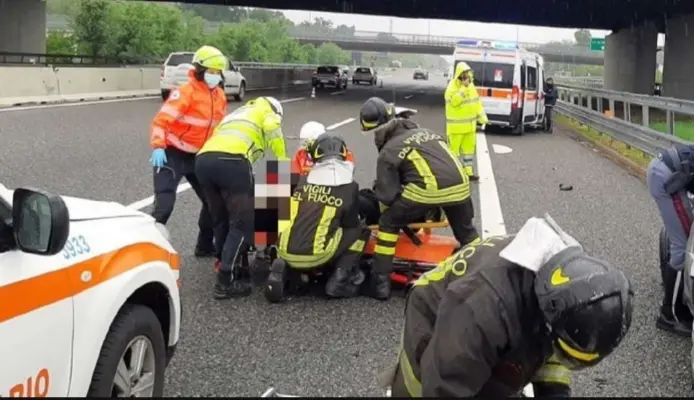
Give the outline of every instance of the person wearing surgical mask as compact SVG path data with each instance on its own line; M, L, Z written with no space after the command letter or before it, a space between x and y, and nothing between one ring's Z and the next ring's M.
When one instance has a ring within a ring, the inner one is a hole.
M200 200L202 205L198 220L199 231L195 251L196 257L211 257L215 255L214 239L212 218L204 198L203 191L195 173L196 154L206 142L227 111L227 102L224 90L219 86L223 81L222 71L228 66L228 60L219 49L209 46L203 46L194 53L192 67L188 73L188 81L169 94L161 108L154 118L151 126L150 139L152 150L150 161L152 165L154 178L153 182L155 199L152 215L157 222L166 224L174 209L177 187L184 176Z
M379 377L381 386L391 391L392 397L499 398L517 397L521 391L532 391L531 397L570 397L572 372L597 365L619 346L631 326L634 295L629 281L624 273L610 264L587 253L577 241L561 229L549 215L542 218L530 218L517 234L489 238L469 244L418 279L408 294L402 343L397 362Z

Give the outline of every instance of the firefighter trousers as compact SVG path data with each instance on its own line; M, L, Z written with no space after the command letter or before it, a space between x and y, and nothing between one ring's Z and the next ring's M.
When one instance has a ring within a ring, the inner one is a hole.
M196 162L196 173L201 184L214 222L215 249L217 258L221 261L220 272L233 272L235 267L253 244L254 238L254 181L251 164L245 157L241 156L218 152L208 152L198 156Z
M170 147L166 149L167 163L161 168L153 168L154 206L151 216L158 222L165 225L172 214L176 200L177 190L181 180L185 177L202 204L198 219L199 234L198 239L198 245L205 248L212 248L213 236L213 224L203 191L195 172L195 154L184 152L175 148Z
M429 210L435 207L441 207L445 213L450 226L457 241L464 246L477 239L478 235L473 224L474 212L472 200L468 199L461 203L441 205L442 206L420 204L400 197L387 209L381 215L379 219L379 227L372 265L372 274L381 275L392 273L392 264L395 253L395 249L399 235L399 231L411 223L421 221L426 215Z

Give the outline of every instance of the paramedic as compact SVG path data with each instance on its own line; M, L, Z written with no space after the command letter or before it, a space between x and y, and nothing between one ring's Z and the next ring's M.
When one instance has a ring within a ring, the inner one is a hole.
M241 266L247 267L247 252L254 243L254 183L252 164L263 157L265 151L268 146L279 160L288 160L282 130L283 109L281 103L273 97L260 97L233 111L223 119L209 139L198 153L196 163L196 174L202 186L214 223L215 236L217 281L214 290L214 298L221 299L249 295L251 291L250 275L241 270Z
M664 287L664 296L656 323L656 327L685 336L691 335L692 321L692 314L683 301L683 291L685 287L690 290L689 298L691 298L691 281L685 282L684 273L686 247L692 224L692 208L687 192L694 192L694 145L684 145L679 147L667 149L661 152L659 156L651 161L647 170L647 184L651 195L654 199L664 223L665 230L669 238L669 263L661 270Z
M289 225L279 237L278 254L291 268L299 270L315 269L330 264L335 266L326 284L325 290L328 297L353 297L358 294L360 285L365 279L358 265L366 243L370 236L370 230L359 220L358 205L359 186L353 179L354 165L347 161L348 147L340 137L323 133L311 146L311 158L314 164L309 173L300 178L298 189L293 193L291 219ZM283 263L274 263L268 281L268 285L282 285L284 273L276 268L285 268Z
M321 123L314 121L309 121L302 126L299 137L301 142L300 146L293 158L291 169L293 174L306 175L310 171L314 161L311 160L309 148L320 135L327 132L326 127ZM347 157L348 162L354 163L354 157L352 152L348 150Z
M151 145L153 149L151 160L153 168L153 183L155 196L152 217L161 224L166 224L173 211L178 185L184 176L202 203L198 221L199 232L195 252L195 256L210 256L214 254L212 221L200 184L195 174L195 154L201 148L216 126L226 113L227 103L224 91L218 86L228 62L220 50L210 46L204 46L195 52L192 63L193 67L188 73L188 81L172 92L153 120L151 128Z
M476 141L476 130L477 124L484 125L488 123L487 117L473 81L473 70L464 62L460 62L456 65L454 74L446 89L445 94L446 130L449 145L453 153L458 157L462 156L462 161L465 166L465 170L471 181L478 181L479 177L475 175L473 169Z
M370 280L370 296L384 300L390 298L390 274L399 231L410 223L419 221L432 209L441 207L445 213L455 237L463 246L479 238L472 222L474 215L468 178L461 163L449 148L442 136L420 127L412 121L395 116L394 106L377 97L372 97L363 104L360 113L361 130L373 132L378 155L376 169L375 196L382 206Z
M546 132L552 132L553 130L552 120L553 114L553 109L556 103L558 93L552 78L548 78L545 83L545 88L544 92L545 98L545 128Z
M516 236L490 238L468 245L417 280L408 295L402 344L397 365L381 376L381 386L392 386L392 397L459 397L508 398L517 395L527 383L532 383L536 397L570 397L571 371L595 366L616 349L630 328L633 308L633 294L630 283L623 273L606 262L586 254L578 242L561 230L548 215L543 218L530 218Z

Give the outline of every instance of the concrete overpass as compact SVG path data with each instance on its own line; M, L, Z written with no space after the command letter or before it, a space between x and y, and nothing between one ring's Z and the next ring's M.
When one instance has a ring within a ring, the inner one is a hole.
M628 2L608 1L586 3L578 0L498 0L491 2L477 2L474 8L463 2L450 2L446 0L430 0L425 3L410 1L394 3L369 0L344 0L332 2L321 0L296 0L292 3L281 0L218 0L185 0L180 2L226 5L238 5L282 9L302 9L318 11L387 15L406 18L430 18L518 24L571 28L581 27L613 30L612 34L607 37L604 55L605 88L639 93L651 93L656 67L657 33L666 33L662 95L694 99L694 83L690 67L694 62L694 49L691 45L694 34L687 26L694 24L694 1L670 0L632 0ZM0 0L0 51L13 52L41 53L45 51L46 11L45 0Z

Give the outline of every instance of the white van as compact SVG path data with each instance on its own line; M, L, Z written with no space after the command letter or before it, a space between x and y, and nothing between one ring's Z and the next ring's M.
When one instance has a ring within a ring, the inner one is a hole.
M188 71L192 68L193 52L174 52L169 55L164 63L161 67L160 78L160 87L162 98L165 102L171 92L183 84L188 81ZM237 101L243 101L246 89L246 80L240 70L229 61L227 69L223 71L224 83L224 91L228 99L232 97Z
M539 54L517 48L516 43L468 40L462 40L457 43L453 56L454 62L451 71L455 71L456 65L460 62L466 62L474 72L474 82L483 103L490 125L510 127L513 133L520 135L530 126L541 126L544 116L544 105L543 84L544 80L543 59Z

